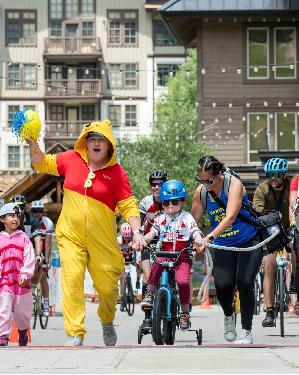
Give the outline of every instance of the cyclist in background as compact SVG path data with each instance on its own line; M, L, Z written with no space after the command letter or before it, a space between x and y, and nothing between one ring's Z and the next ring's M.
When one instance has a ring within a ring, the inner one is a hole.
M35 252L35 258L36 264L35 271L34 275L31 280L31 290L34 299L36 290L42 263L42 231L39 223L37 219L30 213L26 212L26 200L25 196L21 195L13 195L10 201L13 203L15 203L19 206L21 213L21 228L27 235L30 239L34 248Z
M117 238L117 240L124 258L126 264L131 263L133 262L133 258L134 252L131 247L132 246L129 246L131 241L133 237L132 230L129 224L127 223L123 223L120 227L120 234ZM125 305L124 299L123 299L125 291L124 288L125 272L124 270L120 277L120 295L121 299L120 304L120 311L124 311Z
M295 275L295 291L297 295L297 300L295 306L296 312L299 316L299 303L298 299L299 293L299 175L297 175L292 178L290 187L289 212L290 225L294 232L294 251L296 255L295 260L296 258Z
M167 173L161 170L155 170L150 173L149 178L149 182L152 194L145 197L140 201L139 208L141 215L142 233L145 234L149 233L154 222L155 218L163 212L162 207L160 200L160 189L163 183L169 179ZM146 252L141 252L141 259L140 264L141 272L143 272L142 299L144 296L146 291L150 273L150 254ZM151 313L150 309L144 308L145 318L143 322L143 327L150 327L151 323L150 321Z
M260 214L264 213L265 211L274 210L280 211L282 215L282 222L285 228L289 228L289 204L290 182L286 174L289 165L285 159L277 158L271 158L264 164L264 171L268 179L258 185L255 191L253 199L253 208ZM265 254L263 258L264 270L263 290L266 308L267 307L266 316L262 323L263 327L273 327L275 324L274 299L275 279L277 269L276 258L276 252L272 254ZM294 284L294 276L293 274L291 283Z
M43 272L38 275L42 278L38 281L40 281L41 285L43 300L43 315L47 317L49 314L49 291L48 276L47 272L51 266L51 247L52 235L54 231L54 227L53 223L51 219L44 215L44 204L41 200L36 200L31 202L31 212L32 216L36 218L41 228L42 232L42 243L43 267Z
M160 200L162 203L164 213L156 218L150 232L145 235L146 242L149 243L157 236L161 242L161 250L171 252L176 251L178 252L189 246L190 240L193 240L195 249L201 242L202 238L201 233L194 219L191 214L183 210L187 193L182 182L177 180L169 180L162 185L160 192ZM190 288L189 284L190 270L192 262L192 254L183 253L174 267L176 281L178 286L179 296L181 306L180 321L180 330L187 330L190 326L189 302L190 298ZM157 285L162 273L163 266L153 263L151 269L148 288L141 304L143 306L152 306L153 295L157 289ZM157 258L160 263L164 258Z

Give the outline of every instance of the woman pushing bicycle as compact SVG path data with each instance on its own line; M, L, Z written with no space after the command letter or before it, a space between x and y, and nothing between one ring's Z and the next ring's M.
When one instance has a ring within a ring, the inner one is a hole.
M173 252L171 251L180 251L188 247L190 240L194 240L194 248L199 248L202 238L201 232L191 214L183 210L184 205L187 194L184 186L181 181L173 180L169 180L162 185L160 192L160 198L163 208L163 213L156 218L150 232L145 235L145 241L149 243L157 236L159 239L158 244L162 247L158 250ZM189 277L192 260L188 254L184 253L174 267L176 280L178 287L181 307L180 322L180 330L187 330L190 326L189 303L189 296L190 292L189 283ZM141 305L152 307L153 295L157 289L157 285L162 272L162 266L157 263L152 264L147 290ZM164 258L158 258L157 261L162 261Z
M198 163L198 175L197 179L200 184L194 192L191 214L197 222L206 212L210 219L212 231L204 240L199 252L205 251L206 245L210 243L223 246L244 248L258 245L260 241L252 214L243 207L249 203L248 197L245 188L240 180L232 174L227 173L224 164L212 156L203 156ZM213 273L217 297L224 312L224 336L226 340L231 342L235 340L237 336L233 313L233 302L235 287L238 289L240 298L242 331L239 340L235 343L242 344L252 344L253 340L251 332L255 301L254 296L254 281L262 260L262 248L260 247L252 251L240 251L214 250L213 255ZM241 212L244 219L238 217Z

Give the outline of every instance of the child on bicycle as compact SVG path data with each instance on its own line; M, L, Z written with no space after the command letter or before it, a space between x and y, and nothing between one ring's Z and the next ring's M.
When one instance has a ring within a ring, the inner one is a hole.
M134 252L131 246L130 245L130 241L131 243L133 237L132 232L132 230L129 224L125 222L125 223L121 224L120 229L120 234L117 238L119 246L124 258L126 264L127 263L132 263L133 259ZM123 296L124 296L124 288L125 272L124 270L120 277L120 295L121 299L120 304L120 311L124 311L124 306L125 308Z
M12 320L13 318L18 329L19 337L19 346L26 346L28 342L28 330L33 308L33 304L31 290L31 277L33 276L35 267L35 258L33 246L29 238L23 231L19 229L21 222L21 213L18 207L17 203L7 203L0 210L0 306L0 346L7 346L12 328Z
M191 240L195 241L192 247L196 248L201 243L202 237L201 232L191 214L183 210L187 194L184 186L182 182L177 180L169 180L162 185L160 192L160 200L163 206L163 213L155 219L154 224L149 233L145 235L146 242L149 243L158 235L161 251L174 251L178 252L188 247ZM180 320L180 330L187 330L190 326L189 301L190 294L189 281L192 258L189 254L184 252L174 267L176 282L178 286L181 307ZM152 264L148 286L145 296L141 304L143 306L152 306L153 295L157 288L157 284L161 276L162 270L162 266L155 263ZM164 258L156 258L159 262Z

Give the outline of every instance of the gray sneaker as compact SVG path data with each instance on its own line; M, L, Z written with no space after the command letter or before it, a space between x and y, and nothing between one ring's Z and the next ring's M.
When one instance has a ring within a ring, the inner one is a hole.
M235 327L235 322L234 315L232 315L228 317L224 316L224 337L227 341L231 342L235 340L237 336L237 333Z
M103 332L103 339L106 346L115 346L117 340L117 336L113 323L108 323L110 324L102 324Z
M68 341L66 342L65 346L82 346L83 344L83 339L82 339L78 336L70 336Z
M253 339L251 331L250 331L243 329L239 338L236 342L236 344L253 344Z

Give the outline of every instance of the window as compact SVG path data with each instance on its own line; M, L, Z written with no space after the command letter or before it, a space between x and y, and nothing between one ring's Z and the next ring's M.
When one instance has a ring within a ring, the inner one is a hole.
M21 89L37 89L36 80L36 65L34 64L8 64L8 75L7 86L8 88Z
M108 77L109 82L108 83L110 88L127 88L132 87L136 88L138 86L137 77L137 64L110 64L109 66Z
M27 145L23 147L23 160L24 168L31 168L31 161L30 152L29 145L28 147Z
M93 22L83 22L82 27L82 36L85 37L93 37L94 33L93 29L94 25Z
M50 119L53 121L63 121L64 117L63 105L51 105L50 108Z
M95 119L95 106L93 105L82 105L82 120L85 121L94 121Z
M276 65L275 74L275 78L296 78L296 47L295 28L275 28L275 67Z
M51 32L50 31L51 37L61 37L62 35L62 24L59 22L52 22L50 26Z
M137 20L137 11L131 10L133 11L121 11L109 11L107 16L108 20L108 44L111 46L137 46L137 31L138 27Z
M247 69L247 79L251 80L264 79L297 79L296 62L297 57L296 42L296 27L282 27L276 28L269 26L268 28L262 27L251 27L247 29L247 59L246 63Z
M125 126L136 126L137 124L136 120L137 116L136 111L136 105L125 105Z
M50 0L50 18L53 19L62 19L63 17L63 0Z
M113 127L120 127L121 125L121 105L109 105L109 118L111 122Z
M277 112L275 117L276 123L276 150L295 150L297 142L297 133L296 114L288 112L281 113Z
M20 168L20 146L8 146L8 168Z
M49 78L52 80L62 80L62 67L60 66L50 66L49 69Z
M10 10L6 10L6 45L14 44L19 45L36 45L36 31L37 25L36 14L37 14L35 10L28 10L20 11Z
M120 87L122 86L121 71L121 64L111 64L109 68L108 76L109 82L109 86L112 87Z
M248 78L268 78L269 76L268 63L269 65L268 48L269 45L268 40L268 29L260 29L248 29L248 43L247 41L248 49L248 55L247 74Z
M73 18L78 16L79 13L78 0L65 0L65 14L67 19Z
M18 88L20 85L20 64L9 64L8 67L8 87L13 87Z
M154 44L156 46L167 46L176 45L178 44L174 36L170 32L162 20L154 20L153 23Z
M94 0L81 0L81 12L82 16L88 16L86 17L93 16L94 12Z
M168 79L170 77L175 75L178 69L179 65L180 64L157 64L157 85L160 86L165 86Z
M136 64L125 64L125 73L124 71L125 76L125 80L124 84L126 88L127 87L131 86L136 87L137 85L137 77L136 68Z
M248 131L249 135L248 139L249 157L249 161L252 162L259 161L258 150L269 150L268 143L269 117L267 113L248 113Z
M8 126L11 127L12 120L14 113L20 111L21 108L26 109L30 109L34 111L36 110L36 106L26 105L22 107L19 105L8 105Z
M28 88L34 88L36 85L36 65L30 64L24 64L24 83L23 87Z

